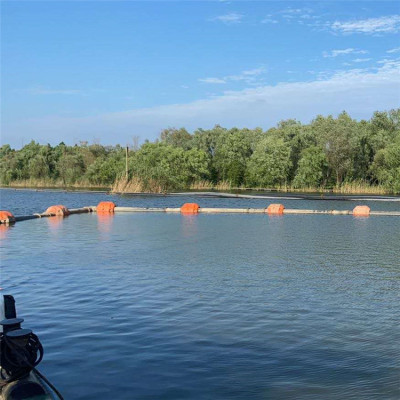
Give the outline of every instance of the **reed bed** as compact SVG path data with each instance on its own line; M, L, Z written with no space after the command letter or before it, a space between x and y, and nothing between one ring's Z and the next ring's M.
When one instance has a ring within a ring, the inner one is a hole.
M370 185L364 182L343 183L342 185L333 187L294 187L289 185L285 185L273 187L250 187L242 186L238 187L232 186L229 181L223 181L216 183L206 180L201 180L193 183L186 189L199 191L203 190L222 191L270 191L277 192L316 193L350 194L383 195L391 194L393 193L382 185ZM109 190L113 193L167 193L161 184L154 180L144 181L137 177L133 177L127 180L124 176L115 181L111 187L96 185L86 181L80 181L73 184L65 185L61 180L33 179L13 181L6 185L0 187L46 189L76 189Z
M235 190L229 181L223 181L216 183L214 183L208 180L200 180L202 181L198 181L191 184L189 189L192 190L216 190L220 191L227 190Z
M145 182L141 179L137 177L132 177L130 180L124 177L116 180L113 185L111 189L111 193L163 193L164 191L161 185L156 182L157 181L151 180Z
M60 180L38 179L28 179L26 180L20 180L12 181L6 185L4 184L0 184L0 187L7 188L5 187L14 188L19 188L42 189L91 189L106 190L110 190L110 187L91 183L88 181L81 181L73 183L65 184Z

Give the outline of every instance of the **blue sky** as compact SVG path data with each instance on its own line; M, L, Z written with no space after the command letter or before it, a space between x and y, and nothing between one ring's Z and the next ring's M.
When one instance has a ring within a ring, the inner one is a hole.
M369 118L374 110L385 110L400 107L400 3L387 1L286 2L282 1L162 1L102 1L70 2L1 1L2 34L1 95L2 99L1 144L8 143L17 148L33 139L43 143L56 144L61 141L72 144L85 140L105 144L132 143L132 136L154 140L165 127L208 128L216 125L269 129L282 119L295 118L306 123L318 114L335 115L346 109L356 119Z

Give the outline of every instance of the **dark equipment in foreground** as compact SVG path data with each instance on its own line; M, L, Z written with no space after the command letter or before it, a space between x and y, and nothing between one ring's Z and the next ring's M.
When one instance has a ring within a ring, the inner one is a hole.
M22 329L21 325L24 320L21 318L17 318L14 298L10 295L0 295L0 400L58 400L63 398L57 390L36 368L43 358L43 348L38 337L29 329Z

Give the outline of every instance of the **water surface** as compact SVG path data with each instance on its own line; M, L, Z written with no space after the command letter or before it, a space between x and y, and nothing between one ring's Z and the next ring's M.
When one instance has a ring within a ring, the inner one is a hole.
M50 218L25 221L1 230L1 286L16 297L19 314L25 318L25 326L33 328L43 342L46 353L40 368L68 399L365 399L399 399L400 359L399 343L400 218L384 217L354 218L350 216L313 215L205 215L153 214L117 214L109 217L92 214L74 215L64 219ZM90 194L1 191L1 207L20 215L44 210L50 205L59 203L72 207L96 204L101 200L114 200L120 205L149 206L178 206L192 198L156 197L109 197L102 194ZM222 199L196 199L202 206L243 207L264 207L266 200ZM289 208L353 209L354 203L284 200ZM371 209L399 210L399 203L371 202Z

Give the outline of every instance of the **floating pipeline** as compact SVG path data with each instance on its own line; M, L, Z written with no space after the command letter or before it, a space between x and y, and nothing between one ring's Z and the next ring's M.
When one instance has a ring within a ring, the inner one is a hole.
M115 203L114 203L110 201L103 201L98 204L96 208L96 212L99 213L107 214L114 213L114 210L116 206Z
M7 211L0 211L0 222L1 224L5 224L7 225L11 224L15 222L15 218L13 214L11 212Z
M14 216L10 211L0 211L0 224L9 225L16 222L38 218L55 217L64 218L70 215L76 214L96 212L100 215L119 213L140 212L138 213L149 212L178 213L184 215L209 214L228 213L281 215L288 215L292 214L299 215L320 215L351 215L355 217L384 216L400 216L400 211L371 211L369 206L363 205L356 206L353 210L321 210L299 209L286 209L283 204L271 204L265 208L202 208L196 203L186 203L178 208L170 208L120 207L116 206L114 202L105 201L107 202L100 202L97 206L93 206L71 209L61 205L51 206L43 213L36 213L32 215L24 216Z
M41 213L34 213L33 215L19 216L14 217L12 213L8 211L0 211L0 224L9 225L13 224L16 222L34 219L41 218L52 217L63 218L69 215L85 213L89 213L95 211L96 207L85 207L73 209L69 209L64 206L58 205L49 207L45 212Z
M55 205L48 207L44 214L48 214L58 216L63 216L61 217L68 216L70 213L68 209L68 208L63 205Z

